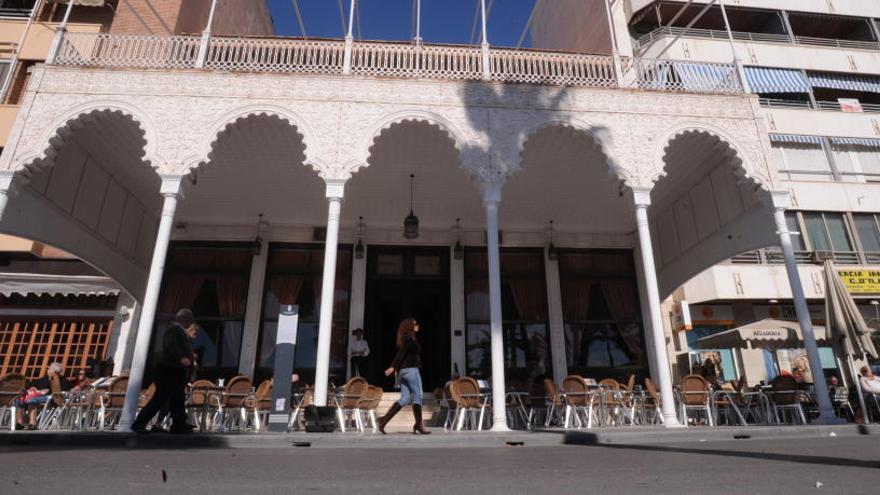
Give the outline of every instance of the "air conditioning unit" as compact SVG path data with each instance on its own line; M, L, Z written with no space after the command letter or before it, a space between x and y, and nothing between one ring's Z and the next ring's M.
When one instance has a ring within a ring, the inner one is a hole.
M818 250L820 251L813 251L811 254L811 263L822 264L826 260L833 260L833 251Z

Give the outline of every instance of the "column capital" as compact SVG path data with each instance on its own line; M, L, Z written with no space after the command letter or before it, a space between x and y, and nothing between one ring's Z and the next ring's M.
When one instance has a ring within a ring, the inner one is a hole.
M628 196L630 197L633 206L638 207L647 207L651 205L651 197L652 187L631 187L628 192Z
M161 174L160 177L162 181L160 188L160 193L163 197L172 196L183 198L184 196L184 182L185 176L175 175Z
M341 200L344 198L344 192L347 181L346 179L325 179L326 187L326 198L332 200L334 199Z
M770 197L773 208L777 210L785 210L791 207L791 194L787 191L770 191Z
M488 183L484 183L482 187L482 193L484 206L496 206L501 202L502 196L502 190L503 184L499 182L490 182Z

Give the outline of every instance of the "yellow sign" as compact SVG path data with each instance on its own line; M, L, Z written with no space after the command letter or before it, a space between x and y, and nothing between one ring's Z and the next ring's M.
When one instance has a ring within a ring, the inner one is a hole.
M874 270L838 270L840 276L850 293L855 294L880 294L880 271Z

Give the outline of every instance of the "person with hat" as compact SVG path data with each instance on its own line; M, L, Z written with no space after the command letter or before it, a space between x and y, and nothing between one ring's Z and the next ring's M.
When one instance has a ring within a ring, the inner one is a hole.
M185 392L190 372L196 360L189 335L195 325L193 312L189 309L182 309L176 313L174 322L164 331L162 345L162 356L157 367L156 389L154 395L137 416L132 426L132 430L138 433L148 433L146 426L167 400L172 418L171 433L182 434L192 433L194 427L188 423L185 408Z
M352 331L353 338L350 342L351 360L351 372L352 376L362 376L366 371L366 360L370 353L368 342L363 337L363 329L357 328Z

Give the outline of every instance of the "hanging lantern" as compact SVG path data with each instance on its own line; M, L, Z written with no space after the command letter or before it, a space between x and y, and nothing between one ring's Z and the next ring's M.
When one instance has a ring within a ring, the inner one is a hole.
M419 221L418 217L414 215L413 206L414 173L410 175L411 182L410 193L411 193L410 204L411 208L409 213L404 220L404 237L408 239L415 239L419 237Z

